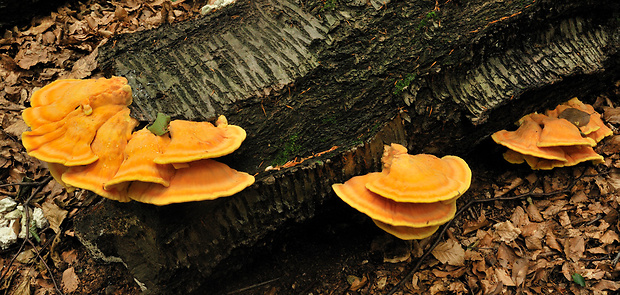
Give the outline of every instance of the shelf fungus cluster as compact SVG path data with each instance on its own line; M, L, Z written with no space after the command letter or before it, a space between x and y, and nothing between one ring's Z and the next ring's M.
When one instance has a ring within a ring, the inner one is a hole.
M573 166L582 162L591 161L596 164L604 162L604 158L595 152L593 147L605 137L613 134L612 130L604 124L600 114L596 112L592 106L581 102L576 97L552 110L548 110L545 114L532 113L525 116L518 121L519 128L514 131L501 130L492 135L493 140L497 143L508 147L508 151L504 153L504 157L509 163L520 164L526 162L533 170L549 170L556 167Z
M426 154L411 155L407 153L407 149L398 143L386 146L382 159L383 167L382 172L376 172L354 177L342 184L334 184L333 189L340 198L354 208L372 218L376 225L387 232L401 239L408 240L425 238L433 234L440 226L453 218L456 212L456 200L469 188L471 181L471 171L465 161L455 156L447 156L440 158Z
M234 194L254 183L254 177L246 173L237 171L212 159L229 154L238 149L247 135L241 127L228 124L225 116L220 116L214 125L208 122L193 122L180 120L166 121L160 128L170 132L161 132L157 135L146 128L133 132L138 122L130 116L129 106L132 101L132 91L125 78L114 77L110 79L74 80L58 80L36 91L31 98L31 107L23 111L23 119L32 130L22 133L22 142L29 155L46 162L53 177L70 190L77 188L87 189L107 198L123 202L132 200L159 205L182 202L209 200Z

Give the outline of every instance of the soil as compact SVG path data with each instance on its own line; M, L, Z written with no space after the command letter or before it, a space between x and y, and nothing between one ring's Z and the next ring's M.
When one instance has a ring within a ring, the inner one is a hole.
M597 149L606 159L604 164L593 165L589 163L546 171L532 171L525 165L506 164L500 154L504 151L489 139L466 157L474 172L472 187L457 201L458 208L471 205L457 216L442 236L438 233L421 241L401 241L379 230L369 218L346 205L335 196L321 206L313 219L289 225L258 243L235 253L216 275L194 294L384 294L393 291L397 294L545 294L549 293L610 294L620 289L620 244L618 215L620 179L620 137L617 132L620 121L613 115L614 105L620 102L620 82L607 91L589 99L613 126L616 134L600 142ZM203 3L184 1L152 1L147 6L131 1L120 1L114 6L102 1L91 0L84 3L66 4L50 15L35 18L30 25L8 31L0 41L0 89L4 89L0 98L0 140L4 149L0 152L0 198L11 197L30 206L45 208L46 216L57 221L38 232L39 241L23 239L0 253L1 275L0 290L8 294L141 294L140 285L122 264L101 262L93 258L72 234L72 216L83 207L110 201L79 191L70 194L53 181L49 182L47 169L39 162L26 156L18 137L26 128L18 114L26 107L33 90L59 78L84 78L102 75L96 71L96 61L91 54L110 35L151 28L160 24L195 17ZM26 178L37 181L48 180L38 186L41 191L28 198L20 193ZM28 54L29 47L49 53L43 59ZM31 256L26 260L22 254L29 251ZM472 200L487 200L471 204Z

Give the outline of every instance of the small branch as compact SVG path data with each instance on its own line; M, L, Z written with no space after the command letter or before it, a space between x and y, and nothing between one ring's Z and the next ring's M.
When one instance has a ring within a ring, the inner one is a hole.
M228 295L240 293L251 289L255 288L271 283L280 279L279 277L274 279L273 279L259 283L249 286L239 289L232 291L227 293Z
M29 238L28 241L27 239L28 243L32 246L37 256L43 264L47 270L52 281L54 285L56 292L61 295L65 295L64 294L60 289L57 283L51 270L48 265L40 254L40 253L36 247Z
M4 187L15 186L36 186L40 185L45 184L50 181L52 177L50 176L47 177L41 181L37 182L20 182L16 183L0 184L0 188Z

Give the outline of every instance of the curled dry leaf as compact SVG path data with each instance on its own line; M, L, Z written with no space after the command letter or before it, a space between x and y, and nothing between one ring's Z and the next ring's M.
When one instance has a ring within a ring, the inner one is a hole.
M501 222L497 223L493 226L495 234L499 237L499 240L505 243L510 243L516 239L521 233L521 230L514 226L512 222L510 221L504 221L506 222Z
M434 257L442 263L457 266L463 266L465 259L465 252L463 248L460 243L453 239L450 239L437 245L433 251L431 252Z
M62 277L62 281L63 291L70 293L75 291L78 289L80 282L79 278L77 276L73 267L70 267L64 271Z

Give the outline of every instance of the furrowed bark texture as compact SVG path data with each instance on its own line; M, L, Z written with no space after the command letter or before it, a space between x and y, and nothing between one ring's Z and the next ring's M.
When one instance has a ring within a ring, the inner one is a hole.
M412 153L465 154L494 131L508 127L521 116L576 96L586 100L619 79L618 50L620 41L618 1L449 1L435 8L435 1L368 2L355 0L332 1L241 0L200 19L119 37L100 49L100 65L111 74L127 77L134 91L133 116L148 122L158 111L188 120L208 120L224 113L231 123L245 128L249 136L238 151L222 160L234 168L256 174L257 184L234 196L213 201L157 207L148 205L107 202L82 213L75 223L77 237L103 260L123 262L149 290L159 293L187 293L202 287L200 283L238 265L235 259L259 240L290 221L301 221L312 217L327 198L334 198L330 185L363 173L379 170L383 144L395 142L407 145ZM304 157L308 159L290 168L266 171L265 167Z

